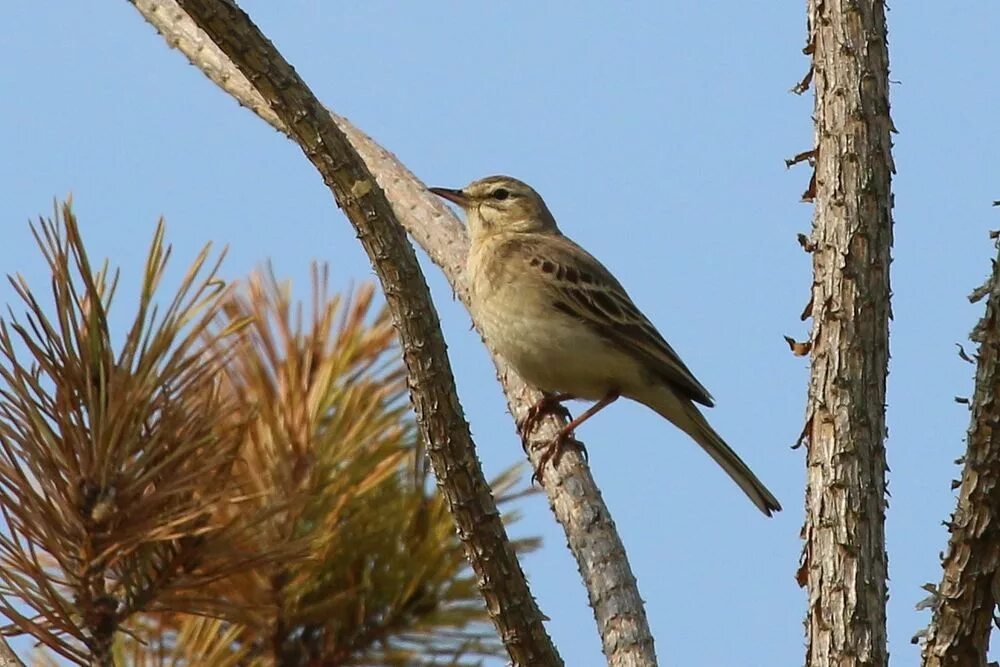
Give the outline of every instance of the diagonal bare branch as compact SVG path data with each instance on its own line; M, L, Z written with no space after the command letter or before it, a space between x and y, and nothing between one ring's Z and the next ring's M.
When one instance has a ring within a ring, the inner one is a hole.
M638 588L620 538L598 488L585 462L576 451L567 451L558 469L547 469L545 491L554 514L563 527L586 586L609 666L647 666L656 664L653 641ZM442 270L460 300L467 305L467 292L463 274L468 242L463 226L439 199L428 193L423 183L392 155L345 119L329 112L383 189L396 216L412 237ZM214 82L280 132L289 135L284 123L232 62L183 11L174 0L131 0L148 22ZM494 354L494 361L512 416L521 419L541 395L529 387ZM535 429L534 442L548 442L566 422L549 416ZM538 453L533 449L527 454L537 466Z
M215 0L183 0L179 4L232 60L274 109L321 175L354 226L378 276L400 339L416 418L440 486L447 499L492 618L514 662L519 665L559 665L563 664L542 625L542 615L531 595L474 452L473 444L458 401L438 319L414 252L381 189L334 122L291 67L234 3Z

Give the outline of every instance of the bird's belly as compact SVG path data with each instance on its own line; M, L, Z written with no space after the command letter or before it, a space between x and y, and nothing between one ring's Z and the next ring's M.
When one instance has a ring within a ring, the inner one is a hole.
M641 370L633 359L614 349L602 339L585 328L584 324L554 309L537 304L522 296L521 301L502 298L501 303L519 303L518 308L497 308L494 298L481 299L476 318L486 339L503 358L508 361L526 382L544 391L566 393L585 399L598 400L612 391L624 392L639 382Z

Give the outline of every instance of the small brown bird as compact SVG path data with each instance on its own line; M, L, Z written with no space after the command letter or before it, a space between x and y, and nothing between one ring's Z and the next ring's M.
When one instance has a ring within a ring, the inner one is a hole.
M530 412L520 428L525 439L541 414L562 409L561 402L575 398L598 401L561 430L540 461L538 475L551 458L557 466L560 452L578 426L623 395L648 406L693 438L729 475L766 516L781 509L777 500L708 423L695 404L711 407L714 400L661 335L633 303L623 287L599 261L561 233L542 198L529 185L508 176L490 176L460 189L430 188L432 192L460 206L466 212L471 244L467 265L472 314L487 342L528 382L547 394Z

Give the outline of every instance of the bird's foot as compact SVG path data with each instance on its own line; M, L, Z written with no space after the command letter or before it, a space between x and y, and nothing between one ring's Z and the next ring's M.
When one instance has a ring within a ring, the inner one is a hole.
M576 449L581 453L585 460L590 460L586 447L574 437L574 430L568 426L560 430L553 440L545 445L535 470L532 476L532 483L537 482L540 486L544 486L544 468L551 461L553 468L558 467L566 448L570 447Z
M566 400L571 400L574 396L567 394L547 394L530 407L524 418L519 421L517 427L521 436L523 447L527 450L529 438L533 430L546 415L556 415L568 421L571 417L569 410L561 403Z

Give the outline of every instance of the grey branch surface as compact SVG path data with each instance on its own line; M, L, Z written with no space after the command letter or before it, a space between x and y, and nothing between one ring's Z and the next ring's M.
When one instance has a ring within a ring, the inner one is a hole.
M544 488L555 516L564 529L571 552L577 561L595 616L608 664L614 667L650 667L657 664L652 637L637 584L615 525L586 463L575 450L567 450L558 469L546 469ZM463 226L442 202L426 190L422 182L387 151L340 116L330 113L382 188L399 222L443 272L462 303L469 303L463 275L468 242ZM191 20L174 0L132 0L134 5L171 46L179 50L210 79L276 129L288 136L286 126L233 63ZM540 395L528 386L496 355L492 356L512 415L519 420ZM565 422L555 417L547 417L532 434L532 443L548 443ZM533 465L538 465L539 451L532 446L528 454Z
M336 200L354 226L378 276L401 343L411 399L421 433L439 485L446 498L491 617L515 665L563 665L542 623L543 617L532 596L478 462L469 431L460 406L438 318L414 252L384 194L334 121L295 73L240 9L230 2L215 0L181 0L180 6L232 60L276 112L335 195Z
M888 357L888 324L891 316L889 270L892 239L891 151L886 27L883 4L878 0L808 0L808 52L812 54L816 159L813 191L815 206L810 246L813 256L811 367L804 438L808 442L805 541L799 578L808 589L806 667L883 666L887 664L886 630L887 566L884 535L886 454L885 397Z
M922 663L924 667L942 667L956 665L985 666L994 613L1000 589L1000 518L996 501L1000 492L1000 350L1000 255L987 283L969 297L972 303L988 295L984 315L971 334L971 339L978 344L974 395L971 402L971 417L957 506L948 525L951 534L947 551L942 562L943 572L941 581L933 595L933 617L924 637Z

